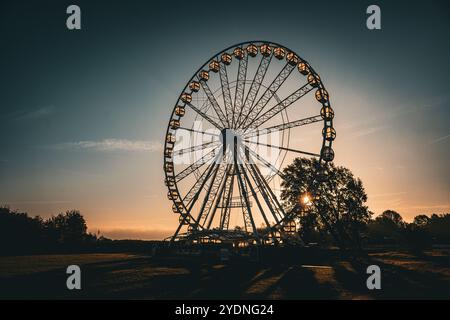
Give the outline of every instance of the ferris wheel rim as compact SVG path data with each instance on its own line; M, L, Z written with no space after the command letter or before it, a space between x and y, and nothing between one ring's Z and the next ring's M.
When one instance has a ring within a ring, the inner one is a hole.
M307 63L309 69L312 74L318 75L312 66L308 62L308 61L300 57L297 53L286 46L275 42L262 40L254 40L252 41L245 41L230 46L220 51L212 56L202 65L201 65L189 80L181 92L176 101L175 106L171 114L170 119L174 118L175 110L180 100L182 95L187 89L190 83L195 80L198 74L214 59L231 49L252 44L257 45L266 44L283 48L289 52L291 52L298 56L303 62ZM204 226L200 225L193 215L185 208L183 203L183 207L187 210L182 214L189 217L190 220L194 222L188 224L195 224L197 228L204 229ZM267 228L268 229L274 229L279 228L280 224L291 216L291 212L285 215L277 224ZM331 147L334 139L328 142L323 136L321 151L327 146L332 150ZM324 130L327 126L333 128L333 120L334 114L330 119L326 120L324 118ZM175 173L169 176L166 168L167 160L165 155L164 157L164 168L166 181L170 177L175 176ZM324 89L325 91L325 87L319 76L319 84L317 88ZM176 182L175 184L176 192L181 195ZM166 131L166 138L170 131L170 124ZM322 162L322 151L319 158L319 163ZM166 152L167 146L167 141L164 146L164 152ZM175 200L173 200L173 201L176 206ZM324 103L321 104L325 107ZM332 112L331 106L330 108Z

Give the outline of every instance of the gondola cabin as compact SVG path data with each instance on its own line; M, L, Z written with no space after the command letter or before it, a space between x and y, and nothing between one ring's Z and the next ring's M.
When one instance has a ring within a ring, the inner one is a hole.
M183 106L177 106L175 109L175 114L180 117L183 117L185 114L185 107Z
M177 200L179 196L176 190L169 190L167 194L168 199L171 200Z
M294 66L298 64L299 60L299 58L295 53L291 52L289 52L286 57L287 60L289 64Z
M324 146L321 151L321 156L324 161L329 162L333 160L334 158L334 152L332 148L328 146Z
M201 81L205 81L209 80L209 72L205 70L203 70L199 72L199 80Z
M238 47L234 49L233 53L236 58L240 60L244 58L244 50L242 48Z
M171 133L168 133L166 137L166 141L167 143L171 143L171 144L175 143L176 139L175 135Z
M309 73L309 69L308 65L304 62L300 62L298 65L298 71L303 75L308 75Z
M226 65L230 65L232 61L232 57L231 55L227 53L223 53L221 57L221 61Z
M263 56L270 56L270 55L272 52L272 48L267 44L263 44L262 46L261 44L260 51Z
M284 59L285 53L285 52L284 48L278 47L274 49L274 56L279 60L280 60Z
M311 74L308 75L307 80L310 86L311 85L313 87L318 87L319 85L320 78L316 75L311 73Z
M189 86L192 92L198 92L200 88L200 83L196 81L194 81L190 83Z
M172 145L168 145L165 150L164 156L167 158L171 158L173 154L173 149L168 147L170 146L174 146Z
M185 103L190 103L192 100L192 95L188 93L183 93L181 96L181 100Z
M166 162L165 164L165 168L164 168L167 173L172 173L174 171L174 167L173 162Z
M250 44L246 49L248 54L252 57L255 57L256 56L258 52L258 48L254 44Z
M328 101L329 99L328 92L324 89L320 89L315 92L315 96L318 102L324 103Z
M165 179L165 185L169 187L171 187L175 186L175 182L174 177L169 177Z
M174 130L178 129L180 126L180 121L175 119L172 119L169 124L170 128Z
M180 211L183 212L183 204L180 202L178 201L172 205L172 211L175 213L180 213Z
M328 126L324 128L322 132L324 138L328 141L333 141L336 137L336 131L333 127L329 126Z
M332 108L328 106L323 106L321 110L321 116L324 120L329 121L333 119L334 117L334 112Z

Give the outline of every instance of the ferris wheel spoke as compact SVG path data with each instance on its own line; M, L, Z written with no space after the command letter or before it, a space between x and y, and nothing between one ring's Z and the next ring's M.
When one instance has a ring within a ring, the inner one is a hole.
M215 127L220 130L221 130L224 128L220 125L204 112L202 111L198 108L192 104L190 103L185 104L187 105L193 110L201 116Z
M252 119L251 126L256 128L260 126L289 106L300 99L312 90L314 88L310 84L306 84L300 88L293 93L282 101L267 111L258 118Z
M212 150L190 165L182 171L179 174L175 175L175 180L177 183L179 182L200 168L214 158L216 151L218 148L217 146L216 148Z
M284 174L268 161L261 156L257 153L247 146L244 146L246 152L250 153L251 154L262 163L267 167L273 172L274 172L278 175L283 179L284 179Z
M207 96L210 103L219 118L220 122L222 123L222 127L217 127L220 129L225 127L230 124L228 124L228 120L221 109L220 106L217 101L213 94L208 85L205 81L200 81L202 87Z
M208 180L212 172L216 165L216 161L212 161L209 165L201 175L195 182L183 199L183 201L186 205L187 211L190 214L193 207L198 199L201 192L204 186ZM215 160L217 160L219 156L216 156Z
M232 103L231 92L229 86L228 76L226 66L224 63L221 63L221 66L219 70L220 79L223 97L225 109L225 115L228 126L229 127L230 127L232 122L233 116L233 107ZM231 120L230 122L230 118L231 116Z
M262 83L272 59L272 55L267 56L263 56L250 86L250 88L245 99L244 106L240 110L238 118L236 122L236 127L240 127L241 123L246 120L245 119L249 112L260 89ZM244 116L244 118L240 118Z
M320 157L320 155L314 153L303 151L285 147L267 144L259 142L248 140L243 140L246 142L259 145L266 146L271 148L275 148L291 152L303 154L316 157Z
M173 151L174 156L177 155L182 155L185 153L189 153L202 150L205 149L216 146L219 142L220 141L209 141L211 142L202 143L204 144L189 147L181 149L175 150Z
M216 137L220 136L220 134L216 134L211 132L209 132L198 130L193 129L184 127L180 127L176 130L184 130L189 131L195 133L203 134L205 135L216 136Z
M273 96L283 84L292 72L296 66L289 63L287 63L272 82L261 97L257 102L250 110L250 111L242 125L243 128L246 128L247 126L254 125L253 122L258 116Z
M281 124L258 130L253 130L243 135L244 138L250 138L255 136L259 136L269 134L273 132L277 132L296 127L303 126L314 123L318 122L323 121L323 119L320 114L315 116L309 117Z
M245 83L247 74L248 60L248 55L244 52L244 57L239 60L239 63L237 75L237 79L233 111L232 127L234 128L238 119L237 112L242 109L243 102L245 89Z

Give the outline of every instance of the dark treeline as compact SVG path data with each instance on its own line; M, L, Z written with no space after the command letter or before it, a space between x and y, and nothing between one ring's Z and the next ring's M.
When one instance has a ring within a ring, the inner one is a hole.
M362 247L380 246L393 246L416 251L420 251L429 248L433 245L450 245L450 214L433 214L429 216L422 214L415 217L413 222L409 223L404 221L401 215L395 211L391 210L386 210L380 215L360 226L360 239ZM304 222L303 229L299 229L302 237L307 243L316 243L324 245L330 245L337 244L335 238L329 233L316 226L310 226Z
M58 253L101 252L148 251L153 242L151 241L127 240L113 240L87 232L87 225L85 219L79 211L75 210L71 210L46 219L39 216L31 217L26 213L15 211L6 206L0 207L0 255L11 255L34 254Z
M26 213L13 211L8 206L0 207L0 232L1 254L43 253L48 252L63 252L78 251L93 246L98 240L96 235L87 233L87 226L85 220L79 211L73 210L62 213L45 220L39 216L31 217Z
M369 245L391 245L400 246L414 250L421 250L433 244L450 244L450 214L417 215L412 223L405 223L400 214L392 210L387 210L377 217L370 211L366 203L368 198L361 180L355 177L351 171L347 168L330 163L324 172L319 170L320 166L317 159L297 158L283 170L284 175L281 197L285 206L297 212L301 238L307 243L331 244L344 248L356 248L361 249ZM301 203L306 195L310 202Z
M0 207L0 255L40 254L45 253L112 252L148 252L157 241L119 240L113 240L87 232L87 224L80 212L76 210L71 210L51 217L46 220L38 216L32 218L26 213L19 212L12 210L8 207ZM433 245L450 245L450 214L417 215L412 223L406 223L398 212L387 210L373 219L370 219L359 228L361 235L363 247L374 246L394 246L408 249L419 250L429 248ZM330 245L337 244L332 235L313 223L309 223L303 219L299 232L303 240L308 244L315 243L323 245Z
M416 216L412 223L408 223L403 220L400 214L392 210L386 210L381 215L370 221L366 227L366 233L367 241L371 244L389 244L400 245L416 249L428 248L431 244L450 244L450 214L432 214L430 217L424 214Z

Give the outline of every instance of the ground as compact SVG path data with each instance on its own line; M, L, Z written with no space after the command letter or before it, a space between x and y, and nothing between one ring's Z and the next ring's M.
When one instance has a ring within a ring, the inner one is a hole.
M91 254L0 257L0 298L13 299L19 298L68 299L78 298L99 299L256 299L384 299L426 298L450 299L450 249L435 249L419 255L413 255L407 252L383 250L374 251L361 258L341 257L338 251L331 257L325 258L317 256L309 261L296 262L273 259L257 262L246 259L236 259L226 263L220 262L218 258L203 259L196 257L152 257L140 254ZM66 289L66 267L71 264L81 265L82 274L82 291L70 291ZM368 290L366 286L366 267L371 264L378 264L382 272L381 290Z

